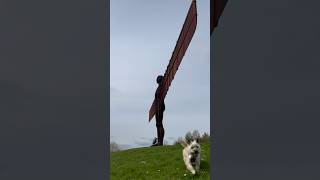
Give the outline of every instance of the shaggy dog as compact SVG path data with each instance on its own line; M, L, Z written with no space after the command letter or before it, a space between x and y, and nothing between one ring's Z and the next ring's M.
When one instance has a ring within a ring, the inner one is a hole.
M201 148L199 142L198 144L198 140L193 140L193 141L189 143L189 144L184 141L181 141L180 143L184 148L182 152L183 152L183 159L187 168L193 175L199 172L200 166L200 160Z

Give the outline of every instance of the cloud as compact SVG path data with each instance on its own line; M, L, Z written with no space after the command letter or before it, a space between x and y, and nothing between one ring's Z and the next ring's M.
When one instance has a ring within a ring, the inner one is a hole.
M141 146L150 146L152 144L152 140L150 141L135 141L134 144Z
M126 144L120 144L118 145L120 149L120 150L124 150L132 148L132 145Z

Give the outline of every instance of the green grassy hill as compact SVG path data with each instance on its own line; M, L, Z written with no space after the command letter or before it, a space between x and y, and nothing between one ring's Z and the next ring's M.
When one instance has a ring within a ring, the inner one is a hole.
M123 151L110 153L110 176L111 180L120 180L124 179L137 180L143 179L147 180L162 179L168 180L175 179L201 179L205 180L210 179L210 164L209 166L210 158L210 144L201 144L202 151L201 154L201 160L200 173L196 175L192 175L190 171L187 170L182 158L182 146L180 145L165 146L159 147L151 147L131 149Z

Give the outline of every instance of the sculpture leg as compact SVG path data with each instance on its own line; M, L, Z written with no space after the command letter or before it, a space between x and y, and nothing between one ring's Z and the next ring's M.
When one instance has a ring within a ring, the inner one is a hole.
M158 114L157 112L156 119L157 132L158 138L158 145L162 146L163 145L164 131L163 125L162 122L163 116L163 112L159 112Z
M164 133L164 129L162 124L157 126L158 141L158 145L162 146L163 145Z
M160 138L159 145L163 146L161 145L163 145L164 136L164 132L165 134L163 126L161 126L160 131Z
M157 145L159 145L161 135L160 132L160 128L157 124Z

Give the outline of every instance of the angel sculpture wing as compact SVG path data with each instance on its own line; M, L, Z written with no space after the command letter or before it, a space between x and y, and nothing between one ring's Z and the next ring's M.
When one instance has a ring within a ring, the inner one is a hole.
M197 15L196 0L193 0L190 7L186 18L181 31L177 42L166 70L161 84L159 88L160 92L160 101L163 101L167 93L172 81L173 80L176 73L180 64L187 49L195 32L197 24ZM154 100L149 111L149 121L151 121L156 112L156 101L154 98Z

